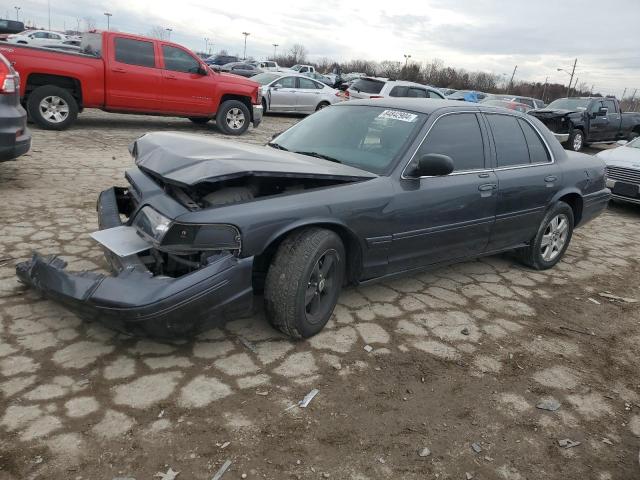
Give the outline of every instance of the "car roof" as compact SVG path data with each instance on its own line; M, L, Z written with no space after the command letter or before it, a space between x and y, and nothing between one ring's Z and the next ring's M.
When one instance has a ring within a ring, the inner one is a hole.
M388 97L388 98L357 100L351 100L334 104L333 107L342 107L351 105L360 106L376 106L384 108L408 110L420 113L429 114L441 109L458 109L468 111L486 112L505 111L500 107L485 106L482 104L462 101L450 100L398 97ZM517 115L525 115L515 111L509 111L510 114Z

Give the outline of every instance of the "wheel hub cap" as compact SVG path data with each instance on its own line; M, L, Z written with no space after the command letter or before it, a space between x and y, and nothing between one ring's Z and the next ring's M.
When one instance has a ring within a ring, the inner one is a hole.
M47 96L40 102L39 107L42 117L50 123L61 123L69 116L69 107L66 101L60 97L56 96Z
M235 130L240 129L244 125L245 121L245 116L243 112L238 108L233 108L228 111L225 119L230 128Z
M568 234L568 217L564 214L560 214L551 219L551 220L548 224L542 237L541 246L541 255L544 260L548 262L554 260L562 252L567 240Z

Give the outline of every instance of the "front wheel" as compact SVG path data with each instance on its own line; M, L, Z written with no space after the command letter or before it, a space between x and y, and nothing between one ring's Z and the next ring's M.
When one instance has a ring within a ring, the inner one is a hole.
M245 104L238 100L227 100L221 104L216 116L216 123L219 129L224 133L228 135L240 135L248 129L250 120L251 120L249 110Z
M272 325L293 338L308 338L320 332L329 320L336 304L344 280L346 259L345 248L339 236L330 230L318 228L309 228L292 233L284 240L276 253L267 273L264 293L266 314Z
M582 131L578 129L574 129L571 133L568 140L565 145L569 149L578 152L583 148L584 144L584 135Z
M572 208L567 204L563 202L557 202L547 213L541 223L538 231L536 235L531 241L529 246L521 250L521 258L524 264L537 270L543 270L551 268L560 261L569 245L572 235L574 227L574 217Z

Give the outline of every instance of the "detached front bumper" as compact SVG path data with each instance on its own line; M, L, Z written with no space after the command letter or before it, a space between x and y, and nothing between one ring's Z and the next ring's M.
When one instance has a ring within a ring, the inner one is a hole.
M262 120L263 116L263 107L260 103L260 105L252 105L252 123L254 127L254 128L259 126Z
M111 276L88 272L75 273L65 271L66 262L55 256L44 257L35 253L31 260L17 265L16 272L20 280L64 305L85 319L99 321L112 328L129 333L165 337L194 334L222 323L230 318L245 315L251 311L253 298L252 279L253 258L238 258L227 252L211 257L207 265L191 273L178 277L154 276L135 255L122 258L105 251L106 256L115 273ZM117 190L113 188L102 192L98 204L98 210L101 230L120 225Z

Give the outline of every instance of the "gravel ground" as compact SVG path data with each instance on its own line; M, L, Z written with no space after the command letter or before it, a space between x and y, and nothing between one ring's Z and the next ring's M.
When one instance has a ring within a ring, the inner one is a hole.
M74 479L153 478L157 472L178 471L178 479L209 479L228 458L232 463L223 480L242 478L297 479L318 478L359 479L625 479L639 478L640 412L640 310L637 304L601 296L606 292L640 301L640 208L617 205L576 233L564 261L548 272L526 270L506 254L344 292L326 331L307 341L293 342L269 328L261 312L190 340L166 343L126 337L80 319L20 285L14 277L14 263L27 259L32 250L63 255L71 269L104 270L105 263L88 233L96 229L95 204L98 191L123 182L123 171L132 165L126 146L144 132L163 129L219 136L214 126L196 126L183 119L112 115L86 111L72 130L64 132L35 131L31 154L0 166L0 480L49 478ZM299 120L295 117L267 116L262 125L237 141L260 143ZM294 407L313 387L320 391L306 409ZM544 400L560 403L556 412L535 407ZM557 441L567 438L581 445L564 449Z

